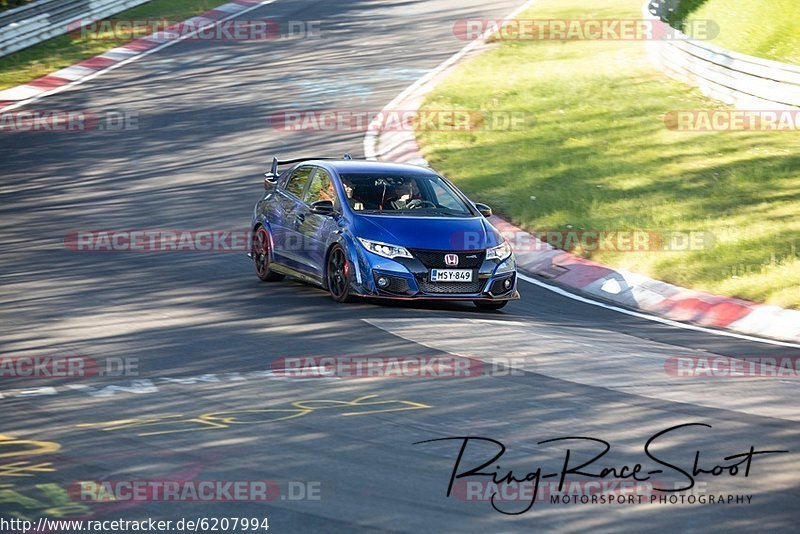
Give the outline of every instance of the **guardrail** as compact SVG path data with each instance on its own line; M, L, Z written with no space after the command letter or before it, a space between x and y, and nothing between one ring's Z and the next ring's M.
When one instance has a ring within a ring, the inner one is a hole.
M80 21L90 22L126 10L151 0L40 0L0 13L0 57L4 56L65 33L72 29L70 24Z
M669 33L672 39L648 41L648 51L651 61L670 76L696 86L706 95L742 109L767 109L800 108L800 66L763 59L727 50L704 41L694 39L672 28ZM667 15L677 7L679 0L648 0L643 6L643 16L657 24L666 25Z

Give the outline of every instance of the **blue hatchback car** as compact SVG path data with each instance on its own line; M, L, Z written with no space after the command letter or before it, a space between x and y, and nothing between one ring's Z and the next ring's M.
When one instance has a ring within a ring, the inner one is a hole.
M321 286L337 301L344 302L352 298L464 300L473 301L479 309L495 310L518 298L515 260L510 246L486 218L492 214L488 206L473 203L449 181L428 168L409 165L353 160L346 155L344 159L273 160L272 170L265 174L265 193L255 206L252 224L253 235L251 253L257 275L264 281L280 280L287 275ZM292 165L279 174L278 165Z

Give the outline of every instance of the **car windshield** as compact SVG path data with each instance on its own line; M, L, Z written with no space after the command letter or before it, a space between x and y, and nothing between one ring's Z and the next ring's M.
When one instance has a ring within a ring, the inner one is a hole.
M367 214L434 216L474 216L474 212L461 197L447 182L437 175L428 173L410 174L366 173L341 174L341 179L350 205L354 211Z

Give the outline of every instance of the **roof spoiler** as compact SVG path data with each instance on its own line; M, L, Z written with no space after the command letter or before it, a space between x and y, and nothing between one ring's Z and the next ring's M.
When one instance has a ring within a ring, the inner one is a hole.
M311 157L299 158L284 160L278 160L278 156L274 156L272 162L270 171L264 174L265 179L264 184L266 189L268 185L276 183L278 176L278 167L281 166L299 163L304 161L317 160L333 160L338 158L326 157ZM350 153L345 153L342 159L345 160L352 160L353 158Z

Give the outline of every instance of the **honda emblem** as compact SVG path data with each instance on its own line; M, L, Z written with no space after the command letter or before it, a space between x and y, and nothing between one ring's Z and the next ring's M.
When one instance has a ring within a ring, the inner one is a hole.
M445 260L445 264L448 266L457 266L459 262L459 258L457 254L446 254L444 258Z

